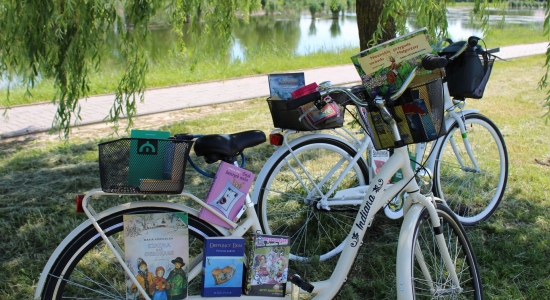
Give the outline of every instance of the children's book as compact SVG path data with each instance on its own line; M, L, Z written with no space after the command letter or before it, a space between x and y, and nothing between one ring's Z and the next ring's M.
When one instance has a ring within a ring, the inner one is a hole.
M260 296L265 296L284 297L287 282L288 266L290 254L290 238L287 236L280 236L260 234L252 234L252 247L247 250L248 265L245 290L245 294Z
M420 64L420 60L425 54L434 52L427 39L428 33L427 29L423 28L377 45L350 57L361 78L362 82L370 96L372 100L378 95L385 96L396 92L402 86L403 82L410 74L414 68Z
M234 221L240 211L243 207L247 194L254 180L255 174L249 171L228 163L222 161L218 169L209 191L205 199L205 203L219 212L227 218ZM205 208L201 208L199 215L200 218L207 221L231 229L230 225Z
M390 156L389 150L381 150L371 149L371 156L370 154L371 160L371 166L374 171L375 174L377 174L382 166L387 162Z
M242 285L244 258L244 239L231 237L207 237L204 242L204 251L201 297L240 297L242 293Z
M175 213L158 213L127 215L123 215L124 227L124 243L126 264L151 299L187 299L187 265L189 260L188 217L187 213L177 212ZM126 299L143 299L138 288L128 276L126 282Z
M297 89L305 86L305 77L303 72L296 73L284 73L268 74L268 78L270 93L270 98L273 100L286 100L292 98L291 93Z

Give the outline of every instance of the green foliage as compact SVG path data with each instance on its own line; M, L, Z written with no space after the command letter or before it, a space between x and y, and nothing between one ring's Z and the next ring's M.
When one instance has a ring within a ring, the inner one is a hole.
M0 37L0 73L11 81L15 77L20 78L30 91L39 77L53 80L56 93L52 100L59 105L53 127L68 136L70 126L80 119L79 99L86 98L90 89L89 74L99 67L101 60L101 52L107 33L115 30L120 36L120 43L114 51L119 54L124 73L117 87L115 100L107 119L116 123L122 114L129 118L128 126L132 126L132 117L135 113L136 98L143 100L143 93L145 89L145 76L148 70L145 50L136 46L135 40L148 40L151 18L167 5L166 1L156 0L122 1L112 0L101 1L97 0L82 1L68 0L33 0L25 1L7 0L2 2L0 21L1 32ZM251 10L259 6L259 0L172 0L169 6L173 8L171 19L175 29L183 36L183 22L193 22L192 30L198 30L199 21L203 20L202 33L197 40L205 44L209 36L218 36L229 42L231 25L237 20L237 12L245 18ZM181 44L181 51L186 48Z

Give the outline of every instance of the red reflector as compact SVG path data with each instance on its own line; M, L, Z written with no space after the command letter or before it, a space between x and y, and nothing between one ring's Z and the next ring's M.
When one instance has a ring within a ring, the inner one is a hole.
M80 213L84 212L82 204L84 198L84 194L77 194L76 197L76 212Z
M281 134L275 133L277 134L270 134L269 137L271 146L272 145L277 146L281 146L283 142L283 136Z

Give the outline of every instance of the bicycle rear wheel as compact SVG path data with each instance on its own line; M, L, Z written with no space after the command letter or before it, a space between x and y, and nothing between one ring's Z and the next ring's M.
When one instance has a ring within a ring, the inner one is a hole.
M445 137L437 155L434 173L434 192L436 196L444 200L447 204L457 215L462 224L468 226L474 225L487 219L494 213L502 199L506 186L508 174L508 155L504 140L496 125L486 117L480 114L467 114L464 120L467 131L468 140L478 167L475 167L466 150L458 124L454 123Z
M126 274L95 228L91 224L77 236L73 240L60 254L48 274L41 297L48 300L55 299L126 299ZM175 211L167 208L151 207L141 207L123 210L97 221L108 237L115 240L124 252L123 215L128 214L161 213ZM204 236L220 236L219 232L206 223L189 214L189 262L192 262L195 257L202 254ZM198 276L189 282L188 287L189 295L199 295L201 278ZM202 259L195 263L202 263ZM195 264L188 267L193 268Z
M410 248L413 293L415 299L482 299L483 297L481 281L478 264L471 245L464 229L452 211L446 206L442 204L437 204L437 211L441 225L441 231L445 239L448 250L459 280L460 289L454 285L445 264L436 240L436 231L433 226L427 209L423 208L414 227L414 234Z
M359 159L345 176L332 194L328 195L328 201L336 205L327 210L317 206L322 197L315 185L323 194L328 192L333 186L338 177L356 154L356 150L345 143L336 139L326 138L313 138L302 142L292 147L293 153L286 151L273 164L263 182L257 182L260 189L258 201L256 208L264 231L269 234L286 235L291 237L291 259L298 260L305 260L313 258L320 261L326 260L340 253L343 247L343 243L355 219L359 205L344 204L337 199L331 198L339 191L368 184L368 170L363 158ZM364 198L364 194L356 198L360 202ZM300 167L300 162L304 168Z

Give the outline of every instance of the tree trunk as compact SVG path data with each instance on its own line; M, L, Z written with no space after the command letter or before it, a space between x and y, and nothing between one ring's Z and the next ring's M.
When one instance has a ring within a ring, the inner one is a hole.
M356 0L356 10L360 44L360 49L363 50L369 48L368 44L377 28L378 24L378 20L384 5L385 0ZM396 33L395 25L393 19L389 19L384 26L384 35L376 42L379 43L394 38Z

